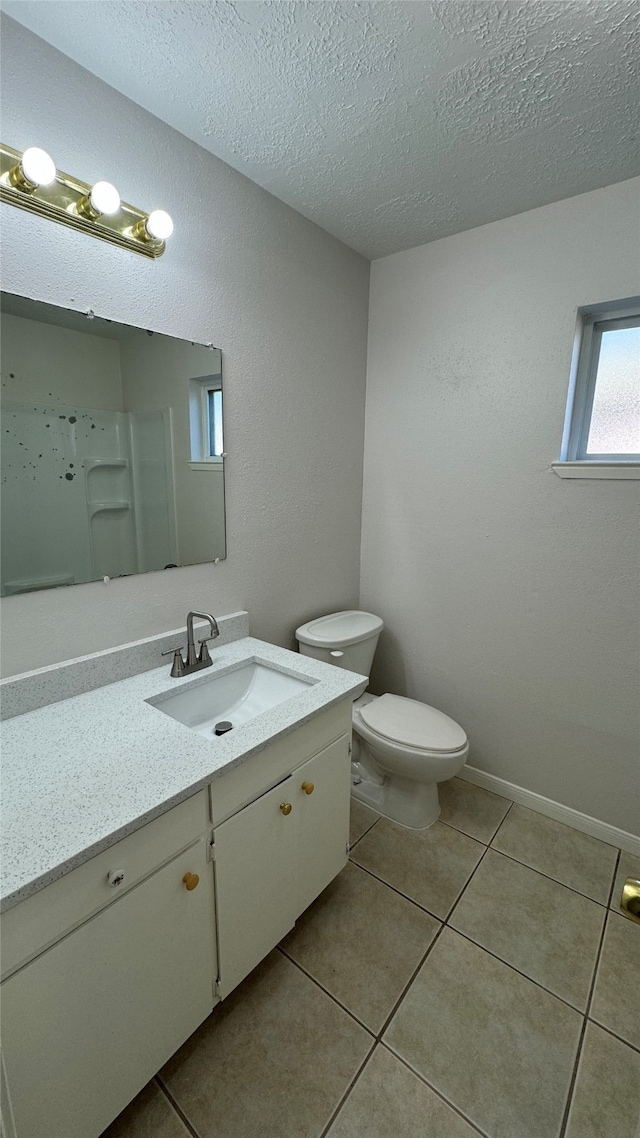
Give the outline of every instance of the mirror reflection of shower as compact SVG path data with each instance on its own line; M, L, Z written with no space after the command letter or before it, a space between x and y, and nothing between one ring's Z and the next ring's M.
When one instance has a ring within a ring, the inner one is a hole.
M4 401L2 408L3 447L2 452L2 596L61 585L152 570L177 561L176 526L171 453L171 411L119 412L77 407L74 414L67 406Z
M218 350L102 320L18 297L2 296L2 596L212 560L225 556L221 358Z

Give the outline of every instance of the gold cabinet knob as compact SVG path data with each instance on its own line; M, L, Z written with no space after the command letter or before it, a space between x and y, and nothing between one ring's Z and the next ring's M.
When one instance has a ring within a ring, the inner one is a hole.
M199 875L187 871L183 877L183 882L187 890L191 891L196 888L199 882Z
M284 802L280 804L280 809L283 815L288 815L292 812L292 807L291 803Z
M301 789L308 795L312 794L314 790L314 783L306 781L301 784Z

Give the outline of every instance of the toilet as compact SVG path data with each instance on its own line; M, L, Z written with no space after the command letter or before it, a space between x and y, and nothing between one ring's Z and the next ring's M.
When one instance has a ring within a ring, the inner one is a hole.
M352 795L385 816L409 828L420 829L433 825L440 813L437 784L458 775L468 756L469 744L464 730L447 715L422 702L390 694L377 697L366 692L353 703ZM299 627L295 635L302 653L369 677L378 639L383 627L382 619L365 611L347 610L315 619Z

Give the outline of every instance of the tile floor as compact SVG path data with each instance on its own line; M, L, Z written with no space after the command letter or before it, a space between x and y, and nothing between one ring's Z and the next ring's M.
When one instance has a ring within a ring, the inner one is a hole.
M640 872L639 859L457 778L441 786L442 818L426 832L409 831L382 818L358 802L353 802L351 861L280 945L211 1016L105 1133L104 1138L478 1138L640 1138L640 928L615 911L624 876Z

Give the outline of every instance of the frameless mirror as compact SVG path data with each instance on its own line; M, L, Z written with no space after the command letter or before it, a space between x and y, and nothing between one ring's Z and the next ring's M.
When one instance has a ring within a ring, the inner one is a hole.
M95 580L211 561L225 557L224 474L221 350L9 294L2 294L1 592L3 596Z

